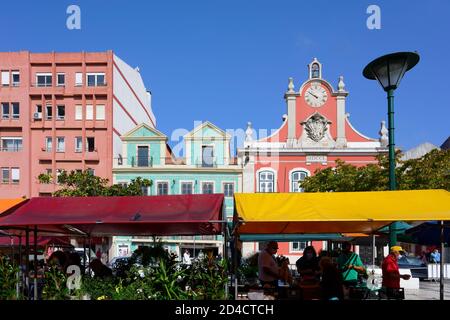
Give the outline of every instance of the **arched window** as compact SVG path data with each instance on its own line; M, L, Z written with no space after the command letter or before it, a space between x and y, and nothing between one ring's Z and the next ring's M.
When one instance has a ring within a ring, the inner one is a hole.
M259 174L259 192L274 192L274 173L270 171L261 171Z
M300 171L295 171L291 173L291 192L303 192L303 188L302 188L298 185L308 176L307 172L299 170Z
M314 63L311 68L311 78L318 78L320 77L319 66L317 63Z

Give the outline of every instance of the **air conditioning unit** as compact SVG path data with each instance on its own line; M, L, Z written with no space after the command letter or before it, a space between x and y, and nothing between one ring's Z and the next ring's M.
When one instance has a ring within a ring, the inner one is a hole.
M42 113L36 112L35 114L34 112L33 119L38 120L38 119L42 119Z

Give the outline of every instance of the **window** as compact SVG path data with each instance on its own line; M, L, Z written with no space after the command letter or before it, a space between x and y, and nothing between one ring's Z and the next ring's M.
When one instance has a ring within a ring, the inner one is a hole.
M82 120L82 106L80 105L76 105L75 108L75 120Z
M18 71L12 71L12 85L16 87L20 85L20 72Z
M82 74L83 73L77 72L75 75L75 86L81 86L83 85Z
M63 137L57 137L57 141L56 152L65 152L65 138Z
M91 168L88 168L86 171L87 173L93 176L95 175L95 170Z
M9 119L10 117L10 107L9 103L2 103L2 119Z
M214 184L211 182L203 182L202 185L202 193L205 194L212 194L214 191Z
M57 86L65 86L65 74L63 73L58 73L57 76Z
M52 107L51 105L47 105L46 108L46 118L47 120L51 120L52 118Z
M57 179L57 183L61 183L60 175L65 171L62 169L57 169L56 172Z
M213 147L211 146L202 146L202 167L213 167L214 161L213 151Z
M11 104L12 106L12 119L19 119L20 115L20 110L19 103L13 103Z
M319 69L319 65L316 63L315 62L312 66L312 70L311 75L312 78L319 78L320 76Z
M52 75L49 73L44 73L40 74L36 74L36 86L39 87L51 87L52 85Z
M227 197L233 197L234 191L234 183L225 183L223 184L224 192L224 196Z
M1 169L2 171L2 183L6 184L9 183L10 177L10 172L9 168L5 168L5 167Z
M141 186L141 189L142 195L146 196L149 195L149 187L147 186Z
M18 168L11 168L11 177L12 183L19 183L20 181L20 169Z
M89 152L94 152L95 150L95 138L93 137L87 137L86 142L86 151Z
M82 152L82 137L75 137L75 152L78 153Z
M96 120L105 120L105 105L97 105L96 108Z
M2 138L1 141L1 151L11 152L15 152L23 150L22 149L22 138L16 138L13 137L9 138Z
M52 137L46 137L45 142L45 149L47 152L51 152L52 150Z
M10 75L9 71L1 71L1 82L2 86L9 86L10 82Z
M63 105L58 105L57 108L57 120L64 120L65 118L65 106Z
M94 86L105 86L105 74L103 73L88 73L87 76L87 85L91 87Z
M86 120L93 120L93 105L86 105Z
M298 185L309 175L304 171L293 171L291 175L291 192L303 192L303 188L302 188Z
M52 173L52 169L51 168L47 168L46 170L46 174L50 175L51 177Z
M306 248L307 244L307 242L303 242L304 241L300 242L291 242L290 245L290 251L293 252L301 252Z
M182 182L181 185L181 194L193 194L193 183L191 182Z
M137 146L137 166L140 167L146 167L151 166L149 147L147 146Z
M168 182L158 182L157 185L157 195L168 195Z
M270 171L261 171L259 174L259 192L274 192L274 173Z

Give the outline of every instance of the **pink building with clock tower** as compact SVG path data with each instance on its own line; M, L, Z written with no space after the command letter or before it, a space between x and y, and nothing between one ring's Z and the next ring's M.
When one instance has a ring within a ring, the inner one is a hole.
M283 118L283 122L280 128L268 137L257 140L253 140L254 133L250 122L248 125L244 147L237 152L244 167L243 178L243 192L302 192L298 182L313 174L316 170L335 166L335 161L339 159L356 166L362 166L372 163L377 163L376 156L381 153L387 153L387 129L382 121L379 139L372 139L357 131L350 123L346 111L346 99L349 94L346 90L343 77L339 77L336 89L322 77L323 71L322 64L315 58L308 66L308 78L296 91L293 78L289 79L288 89L284 96L287 106L287 114ZM280 247L279 253L292 258L290 263L295 263L296 257L302 255L303 248L309 244L300 242L279 243ZM259 250L257 243L244 243L243 255ZM312 241L317 250L323 248L324 243Z

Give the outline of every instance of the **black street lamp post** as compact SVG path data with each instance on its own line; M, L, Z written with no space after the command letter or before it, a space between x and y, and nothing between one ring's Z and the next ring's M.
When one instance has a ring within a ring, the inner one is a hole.
M389 190L396 190L395 163L394 121L394 92L399 85L405 73L416 65L419 61L420 57L416 52L399 52L382 56L372 61L364 68L363 73L364 77L371 80L378 80L380 84L387 93L388 105L388 120L389 150ZM389 227L389 232L390 246L396 245L397 239L396 231L397 223L393 222Z

